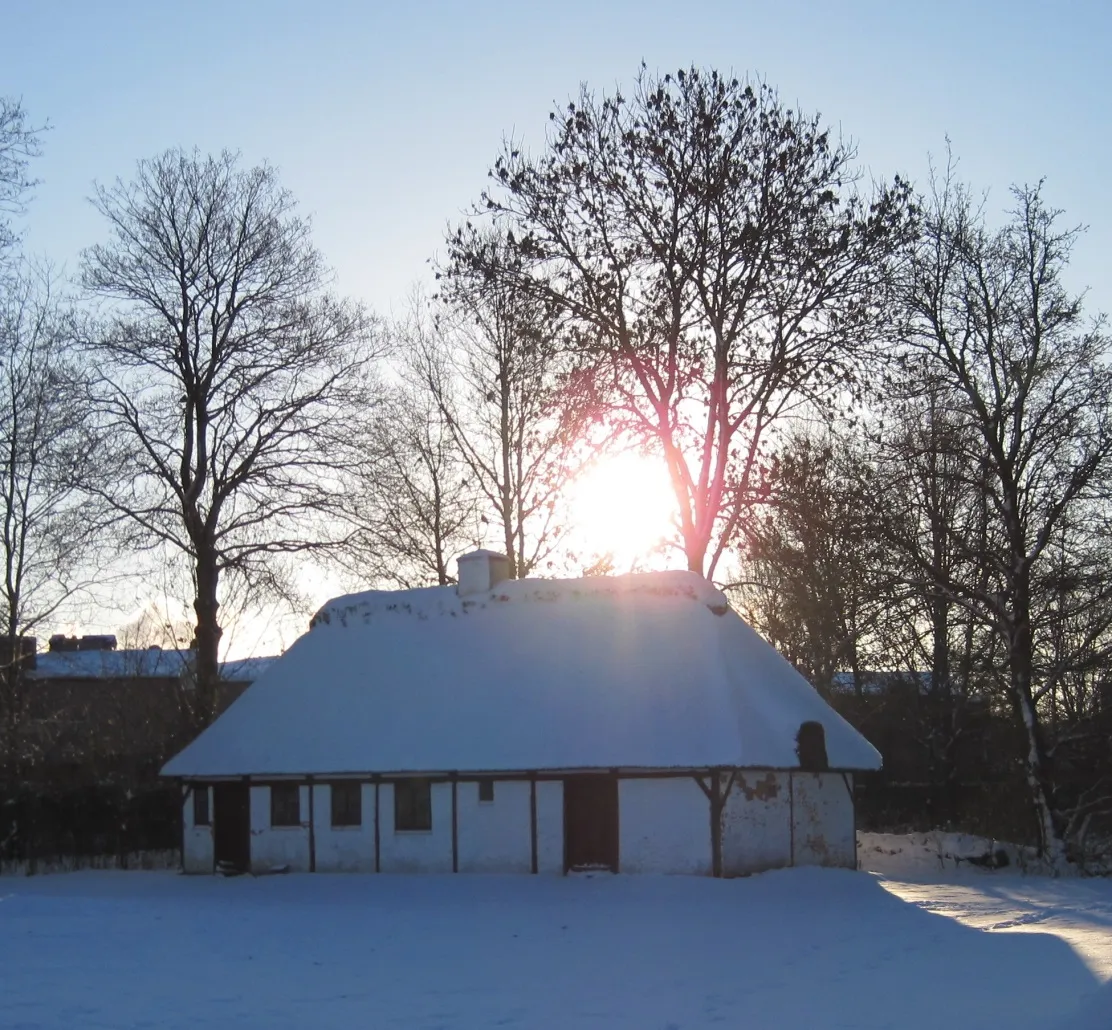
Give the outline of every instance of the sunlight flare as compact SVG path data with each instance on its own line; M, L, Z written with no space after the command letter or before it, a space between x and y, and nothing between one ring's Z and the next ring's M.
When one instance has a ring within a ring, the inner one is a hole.
M661 550L674 534L675 501L666 471L659 460L628 452L600 460L579 476L571 488L569 503L576 541L585 558L590 560L608 556L615 573L661 565Z

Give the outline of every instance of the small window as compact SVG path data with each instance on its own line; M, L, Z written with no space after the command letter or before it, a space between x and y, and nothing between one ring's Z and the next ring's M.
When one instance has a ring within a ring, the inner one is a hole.
M331 823L332 827L360 826L362 822L362 788L360 783L355 781L342 781L331 784Z
M431 785L427 779L407 779L394 782L394 814L396 831L427 831L432 829L431 793Z
M208 785L194 785L192 793L193 801L193 825L198 827L210 825L209 790Z
M492 803L494 800L494 781L491 779L479 780L478 791L478 799L480 803Z
M293 783L272 784L270 789L271 809L271 826L277 827L288 826L297 826L301 824L300 803L300 789L298 784Z

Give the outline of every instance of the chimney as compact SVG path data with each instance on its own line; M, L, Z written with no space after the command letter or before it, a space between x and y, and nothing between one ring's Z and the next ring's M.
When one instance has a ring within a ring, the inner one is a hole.
M464 597L487 592L499 583L509 579L509 563L507 557L496 552L480 549L460 556L457 561L458 569L457 595Z
M115 635L107 634L100 635L85 635L81 637L77 644L77 650L82 651L106 651L115 650L117 646L117 639Z

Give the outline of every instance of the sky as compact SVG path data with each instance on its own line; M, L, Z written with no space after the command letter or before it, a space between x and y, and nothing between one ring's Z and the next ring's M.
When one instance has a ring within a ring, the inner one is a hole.
M1009 184L1046 178L1048 200L1091 230L1075 252L1075 287L1090 288L1093 307L1112 308L1107 241L1112 237L1112 202L1109 198L1112 5L1102 2L859 2L605 3L410 3L193 0L187 5L116 0L4 0L0 24L0 94L20 96L33 117L53 125L36 172L43 180L26 223L28 248L76 271L79 250L105 237L104 227L87 200L94 182L129 176L137 160L176 145L237 149L251 162L269 160L314 220L316 242L337 272L338 288L385 312L402 307L412 284L427 277L449 221L457 221L478 196L504 135L513 135L534 152L543 146L548 111L587 84L599 90L630 82L642 60L654 71L696 64L761 77L857 142L862 166L878 179L900 171L922 182L930 155L943 156L948 135L967 181L989 194L990 211L1006 209Z
M1089 310L1112 310L1109 102L1112 97L1112 3L936 0L932 3L709 2L411 3L192 0L187 5L126 0L2 0L0 7L0 95L20 97L33 120L51 124L34 171L42 180L24 224L26 249L76 274L81 249L106 238L105 226L88 201L94 185L132 176L136 161L175 146L240 150L246 162L270 161L313 221L315 242L335 270L338 289L384 314L401 311L414 284L428 280L447 226L466 215L507 135L536 153L544 146L548 112L587 85L599 91L629 84L641 63L660 73L694 64L761 79L856 142L864 174L884 180L899 172L920 184L951 141L962 178L988 197L988 212L997 217L1009 206L1008 185L1046 179L1045 196L1071 223L1090 227L1075 250L1069 285L1089 291Z

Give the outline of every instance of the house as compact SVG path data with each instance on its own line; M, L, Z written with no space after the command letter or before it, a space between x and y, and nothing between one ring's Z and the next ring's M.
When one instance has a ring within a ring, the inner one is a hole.
M118 649L114 635L73 637L52 635L48 650L38 653L35 638L25 637L20 639L23 719L29 753L56 777L60 768L102 775L120 766L130 769L136 764L165 757L167 742L181 735L183 727L183 691L190 690L188 674L194 656L192 651L154 647ZM223 663L217 705L223 711L273 659L257 658ZM12 643L0 644L10 653Z
M568 580L506 580L506 558L479 550L460 558L458 586L355 594L331 600L313 619L309 630L203 733L162 769L184 788L184 870L287 868L308 871L563 873L580 869L732 876L793 864L856 865L853 772L880 767L880 756L783 658L730 609L724 596L693 572L666 572Z

